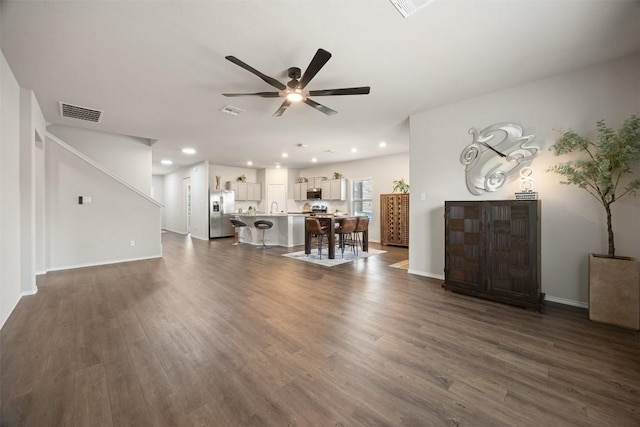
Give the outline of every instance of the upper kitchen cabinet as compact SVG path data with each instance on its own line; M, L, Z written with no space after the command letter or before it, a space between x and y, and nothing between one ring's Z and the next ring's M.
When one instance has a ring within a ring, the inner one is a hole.
M326 177L311 177L313 178L309 178L308 184L308 188L321 188L324 181L326 181Z
M247 183L247 200L255 201L259 201L262 200L262 187L260 183Z
M225 189L234 191L236 201L259 201L262 199L261 188L261 183L250 183L235 181L229 181L225 183Z
M300 183L295 183L294 186L294 200L299 201L303 201L307 200L307 196L308 182L302 182Z
M347 180L343 178L341 179L326 180L322 182L322 200L339 200L343 201L347 199Z

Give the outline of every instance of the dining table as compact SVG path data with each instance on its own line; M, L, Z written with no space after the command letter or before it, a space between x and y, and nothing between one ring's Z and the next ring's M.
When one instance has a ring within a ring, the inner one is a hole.
M328 233L327 232L328 242L328 259L335 259L335 250L336 242L335 231L336 225L340 225L345 219L353 218L357 218L357 216L349 216L343 215L339 216L333 215L315 215L314 217L318 219L322 227L327 227ZM313 234L307 230L305 221L305 254L311 254L311 241ZM362 242L362 248L363 252L368 252L368 228L363 231Z

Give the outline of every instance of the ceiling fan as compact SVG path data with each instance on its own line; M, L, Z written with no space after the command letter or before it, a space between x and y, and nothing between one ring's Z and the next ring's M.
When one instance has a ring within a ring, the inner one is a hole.
M258 76L264 81L279 90L278 92L234 93L222 93L225 97L256 96L267 98L275 98L280 97L285 98L281 106L273 115L278 117L282 115L291 104L297 102L301 101L315 109L329 115L333 115L338 112L331 109L310 99L310 96L362 95L370 93L370 87L359 87L335 89L313 90L304 90L310 81L328 61L331 57L331 53L323 49L318 49L305 72L301 75L301 69L297 67L292 67L288 69L288 75L291 79L286 85L277 80L262 73L234 56L226 56L225 58L231 62Z

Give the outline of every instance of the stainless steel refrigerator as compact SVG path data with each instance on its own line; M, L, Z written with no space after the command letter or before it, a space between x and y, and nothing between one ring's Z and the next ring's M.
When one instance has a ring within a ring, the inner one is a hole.
M218 190L210 190L209 204L210 214L210 238L235 236L235 231L230 221L234 216L234 191Z

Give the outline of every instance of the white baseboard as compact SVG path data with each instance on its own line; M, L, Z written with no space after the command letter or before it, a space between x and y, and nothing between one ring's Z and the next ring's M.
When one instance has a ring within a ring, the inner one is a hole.
M562 298L551 296L547 294L546 296L545 294L545 301L555 302L556 303L573 306L588 309L588 303Z
M170 228L165 228L167 227L161 229L164 230L174 233L182 235L184 235L188 234L187 232L175 230Z
M72 269L90 267L120 263L138 261L151 259L162 258L162 254L154 255L146 257L132 258L115 260L105 261L106 262L88 263L75 265L63 266L58 267L50 268L46 271L58 271Z
M22 297L24 296L28 296L37 294L38 290L37 286L34 286L34 288L28 291L25 291L21 292L20 296Z
M421 271L417 270L409 269L407 273L421 276L440 280L444 280L444 275L440 275Z

